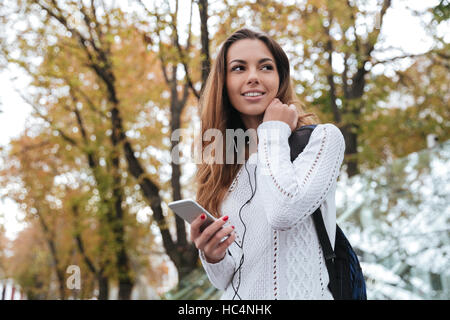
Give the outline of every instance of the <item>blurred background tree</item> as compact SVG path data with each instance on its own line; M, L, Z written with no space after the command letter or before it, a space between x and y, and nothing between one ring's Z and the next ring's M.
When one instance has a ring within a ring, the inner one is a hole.
M29 95L22 93L22 97L32 106L36 117L44 120L44 125L31 135L38 134L48 126L48 137L56 136L56 150L65 150L61 153L48 155L57 158L65 157L78 167L76 175L93 183L89 190L98 196L98 203L95 208L100 242L98 252L107 255L96 264L88 257L78 227L82 227L82 222L77 225L75 238L77 245L91 271L96 274L99 282L99 298L108 297L107 279L115 274L119 289L118 295L120 299L129 299L134 282L134 276L131 268L130 255L136 245L130 242L139 224L131 224L126 203L133 203L134 194L127 195L126 186L135 187L127 173L127 165L121 160L124 148L131 160L136 160L135 153L151 146L161 144L161 125L154 119L155 125L141 127L138 123L152 117L158 110L145 108L152 95L158 97L161 93L155 85L153 91L146 90L145 82L156 83L149 77L153 70L152 55L146 52L146 48L135 28L127 24L120 9L111 9L102 16L104 24L90 19L96 18L95 6L90 6L91 12L81 3L79 8L76 3L65 4L38 2L23 3L27 14L41 16L43 24L26 26L17 47L24 54L12 59L9 48L4 51L10 61L21 65L32 78L33 93ZM147 141L134 145L135 151L131 149L131 138L126 137L121 123L131 118L137 128L135 136L143 135ZM68 209L80 219L87 209L79 203L82 199L75 198ZM29 61L40 54L42 60L37 66ZM38 141L32 148L42 155L41 145ZM150 164L157 168L159 163L153 159ZM78 15L69 15L70 9L75 9ZM141 82L140 86L131 85L135 81ZM121 103L129 109L123 108L120 114Z
M238 28L245 27L260 29L277 39L289 55L295 87L307 110L318 114L322 122L333 122L340 128L346 140L346 154L343 170L350 177L424 148L428 134L435 134L441 142L449 138L449 44L437 30L449 20L449 1L442 1L424 11L409 10L427 24L423 27L434 43L417 53L389 46L383 33L388 12L396 5L405 5L405 1L376 0L371 2L354 0L242 1L131 1L126 4L97 0L26 0L14 1L8 0L0 3L0 68L19 66L30 79L30 85L19 94L34 111L22 135L2 150L0 183L6 196L13 199L26 214L27 227L10 245L11 255L0 259L8 262L4 272L20 284L29 298L73 298L74 292L65 289L66 269L71 263L81 266L84 285L75 297L106 299L112 295L112 286L118 288L118 299L130 299L143 274L150 286L163 287L172 269L176 270L177 283L181 283L199 267L198 252L190 241L186 224L167 209L166 202L196 196L192 177L196 166L191 163L178 164L171 160L171 153L177 146L187 155L199 122L197 104L215 52L226 37ZM185 129L181 142L170 140L176 129ZM26 268L21 264L31 264L34 268Z

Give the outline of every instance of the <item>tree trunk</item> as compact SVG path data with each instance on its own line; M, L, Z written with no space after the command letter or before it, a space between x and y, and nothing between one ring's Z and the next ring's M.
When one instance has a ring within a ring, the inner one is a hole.
M349 65L348 61L352 52L345 52L344 65L343 73L341 74L344 103L340 109L336 104L337 92L338 92L334 78L335 74L332 67L333 54L335 50L330 32L330 26L333 25L333 18L332 11L329 10L327 19L329 19L328 26L323 27L324 33L327 40L325 50L328 54L327 62L328 60L327 81L330 88L329 93L331 108L335 121L340 127L346 143L346 148L345 152L346 156L347 172L348 176L351 177L359 173L358 162L358 142L359 126L362 110L364 106L361 100L363 96L366 82L365 77L370 70L366 69L366 65L370 60L381 28L374 28L368 35L364 42L357 34L355 34L353 53L357 55L357 69L351 77L352 81L350 87L348 81ZM380 24L386 12L391 5L391 0L384 0L380 12ZM354 10L354 5L349 1L345 1L350 13ZM351 13L351 19L356 30L356 16ZM350 115L350 122L346 119L345 115Z
M177 267L179 283L197 267L198 255L198 250L193 243L186 243L185 247L177 246L177 254L172 261L173 261L176 267Z
M179 162L172 159L171 164L172 171L171 175L172 197L173 201L182 200L180 177L181 179L181 168ZM172 93L171 114L171 134L176 130L180 128L181 120L181 114L182 106L178 102L176 90L176 82L174 85L175 89ZM185 221L177 215L175 217L176 221L177 239L177 245L184 247L187 241L186 236ZM179 143L176 141L172 141L172 146L171 150Z
M79 217L78 210L78 205L72 205L72 211L74 215L75 221L75 235L74 235L77 248L89 270L94 274L97 280L99 293L98 300L107 300L109 296L109 278L104 276L104 269L110 262L109 258L102 264L104 266L96 267L85 251L84 244L79 227L78 221ZM90 168L94 171L94 175L96 179L97 184L99 183L97 175L95 175L96 169L93 167ZM101 246L106 246L106 241L102 240ZM106 204L108 204L105 198L101 196L101 197ZM89 161L90 165L95 163L94 161ZM100 189L100 195L103 193ZM111 216L111 213L107 214ZM93 157L89 158L92 160Z
M5 300L6 294L6 280L3 285L1 296L1 300Z
M121 300L129 300L131 299L131 295L134 284L134 281L131 281L131 278L128 276L124 276L126 277L119 278L119 286L118 299Z
M358 136L357 133L352 132L352 129L356 131L358 127L354 125L348 124L342 128L343 134L345 140L346 148L345 153L348 157L346 164L347 164L347 172L348 178L358 174L359 170L357 158L357 148L358 144L357 140Z
M113 145L112 168L113 186L113 193L114 209L115 215L111 222L116 246L116 259L119 284L119 300L129 300L131 296L131 290L134 284L131 274L131 268L128 254L126 249L125 236L124 216L122 207L123 193L119 163L120 156L119 143L123 140L121 132L117 129L122 127L117 106L114 106L111 111L111 119L113 124L113 128L111 136L111 140Z
M109 279L101 274L100 274L98 275L97 276L98 287L99 291L98 300L108 300L109 296Z
M177 238L176 247L171 254L174 258L172 260L177 267L179 282L195 268L198 257L198 251L192 243L187 243L186 224L184 220L176 215L175 215ZM177 80L175 76L177 72L177 66L172 67L172 79L170 79L168 84L171 89L171 134L181 127L181 114L183 109L186 104L188 95L188 86L185 84L181 99L179 98L177 90ZM172 170L171 181L173 202L174 201L182 199L180 178L181 180L181 166L172 159L171 164ZM176 141L172 141L172 150L178 142Z
M205 84L210 71L210 66L209 41L209 35L207 23L208 17L208 0L199 0L198 3L199 11L201 22L201 37L202 69L202 81L201 92Z
M61 300L65 300L65 291L64 272L59 267L59 261L55 241L53 237L53 232L49 228L43 217L38 210L39 221L43 230L49 249L53 267L57 278L59 295Z

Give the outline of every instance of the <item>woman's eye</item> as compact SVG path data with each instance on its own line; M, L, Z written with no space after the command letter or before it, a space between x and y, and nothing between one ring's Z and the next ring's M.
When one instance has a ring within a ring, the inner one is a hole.
M233 71L241 71L243 68L243 66L235 66L230 69ZM241 68L240 70L238 69Z
M245 70L245 67L241 65L237 66L235 66L231 68L231 71L241 71ZM275 68L271 65L265 65L261 67L261 70L272 70Z

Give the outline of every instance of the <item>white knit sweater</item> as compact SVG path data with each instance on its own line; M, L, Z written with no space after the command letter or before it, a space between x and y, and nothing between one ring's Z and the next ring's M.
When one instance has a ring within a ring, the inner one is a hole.
M227 225L235 225L236 241L229 247L229 251L220 262L213 264L207 262L202 252L200 252L202 263L212 284L220 290L224 290L223 299L333 299L327 287L329 279L322 251L313 222L311 214L320 206L328 234L334 247L336 220L335 197L336 182L344 156L345 142L340 130L332 124L320 124L315 128L305 149L292 164L288 142L291 131L286 123L279 121L269 121L261 124L257 130L259 140L257 153L253 153L237 174L220 209L220 214L230 216ZM253 198L248 204L244 205L250 198L255 187L255 169L256 171L256 192ZM243 265L238 270L243 255ZM244 204L240 217L239 211Z

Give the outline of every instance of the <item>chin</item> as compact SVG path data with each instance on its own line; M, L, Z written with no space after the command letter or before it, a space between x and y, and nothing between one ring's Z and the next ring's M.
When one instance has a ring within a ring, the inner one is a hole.
M249 116L259 116L264 114L266 108L259 108L255 110L255 108L248 108L244 109L242 113Z
M242 104L242 110L246 113L250 115L257 115L263 113L264 113L267 108L268 104L267 102L261 102L257 104L251 103L253 104L246 103Z

